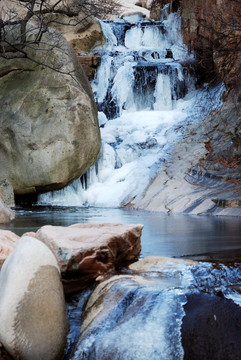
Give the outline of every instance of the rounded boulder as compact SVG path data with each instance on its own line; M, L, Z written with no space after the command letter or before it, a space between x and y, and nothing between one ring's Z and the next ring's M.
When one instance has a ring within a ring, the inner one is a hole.
M26 49L29 59L7 59L0 58L0 100L1 104L0 121L0 178L7 178L12 185L15 194L40 193L62 188L83 174L96 160L101 144L97 115L97 111L90 85L78 61L76 54L63 36L54 30L50 29L43 37L42 42L39 47ZM35 29L29 27L28 32L33 37Z
M31 360L56 360L61 358L65 345L67 332L68 328L66 318L64 297L62 284L60 278L60 274L56 259L50 250L42 243L36 239L28 236L23 236L19 241L13 253L8 257L3 266L0 273L0 342L14 359Z

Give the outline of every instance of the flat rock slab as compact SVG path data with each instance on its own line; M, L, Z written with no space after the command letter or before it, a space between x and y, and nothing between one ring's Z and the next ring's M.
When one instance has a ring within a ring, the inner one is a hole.
M0 230L0 270L3 264L6 259L15 248L17 244L19 237L14 233L10 231L6 230Z
M154 256L148 256L136 262L135 262L129 266L129 269L135 272L139 273L155 271L160 272L164 272L172 270L180 270L187 266L193 266L197 265L197 262L192 260L186 259L179 259L166 257Z
M104 223L102 224L76 224L68 227L54 226L45 226L38 230L35 237L43 242L52 250L56 257L61 271L66 292L71 292L86 287L92 281L98 277L114 270L120 266L130 264L140 254L141 246L140 241L143 225L126 225L115 223Z

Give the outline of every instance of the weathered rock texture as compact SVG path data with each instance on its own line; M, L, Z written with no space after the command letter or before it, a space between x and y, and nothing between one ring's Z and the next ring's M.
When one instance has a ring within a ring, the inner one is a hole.
M175 212L184 212L194 214L210 213L218 215L241 215L241 207L237 206L241 197L241 188L240 145L235 146L233 140L239 137L239 128L240 120L235 109L230 102L226 102L222 108L217 113L210 116L200 123L190 126L187 130L184 139L176 144L169 158L163 165L161 172L154 180L146 192L143 198L138 205L139 207L154 211ZM222 205L226 202L226 207Z
M46 20L49 25L61 33L68 41L77 52L82 51L86 52L93 48L102 44L104 42L102 29L98 20L92 16L87 16L83 13L79 13L79 15L74 17L70 18L66 15L60 14L50 14L46 16Z
M38 230L36 234L36 238L42 241L52 250L56 257L61 270L66 292L69 292L86 287L88 284L99 276L112 271L122 265L128 264L133 261L139 254L141 249L140 240L143 225L126 225L111 223L105 223L103 224L78 224L67 227L49 226L45 226Z
M241 106L240 85L241 81L240 64L241 59L240 28L241 10L240 1L217 0L213 1L203 0L182 0L172 2L172 10L176 12L179 8L182 18L182 30L184 42L189 45L190 49L195 51L199 65L199 78L206 81L223 80L228 91L224 94L224 105L217 111L206 118L203 122L188 127L184 139L176 145L168 160L163 164L160 173L147 190L142 201L135 206L142 208L168 212L184 212L196 214L203 213L211 213L221 215L241 215L240 198L241 200L241 131L240 127L241 121ZM160 16L161 7L171 1L155 0L153 4L151 15Z
M74 52L65 39L57 32L52 30L44 35L43 42L51 45L41 45L42 50L27 50L32 58L39 63L43 63L59 71L54 71L30 61L22 59L8 60L0 59L0 96L1 102L0 125L0 178L7 178L13 186L14 192L18 194L41 192L62 188L86 171L95 161L100 148L100 136L97 117L97 112L90 86Z
M8 223L12 221L15 217L15 215L13 211L5 205L5 203L1 200L1 196L0 198L0 224L3 223Z
M19 237L14 233L10 231L6 230L0 230L0 270L3 264L6 259L15 248L17 244Z
M8 352L12 355L14 359L33 360L33 359L52 360L61 358L65 344L67 329L67 324L65 314L65 303L62 285L60 279L59 269L55 258L51 251L41 242L31 237L23 237L19 240L15 251L8 257L3 266L0 273L0 341Z
M9 181L6 179L0 179L0 198L2 199L6 206L12 207L15 205L13 188Z
M183 41L189 46L190 50L194 50L200 65L200 71L203 73L203 77L207 80L213 79L213 77L220 77L225 83L228 89L240 88L240 76L241 46L240 42L241 30L241 11L240 0L216 0L212 1L208 0L154 0L152 4L151 13L151 18L159 21L162 8L165 4L170 4L170 11L180 11L182 19L182 29Z
M92 53L90 54L80 54L78 57L78 59L80 63L88 78L89 79L93 79L96 71L101 60L99 55Z
M202 64L204 73L212 70L212 62L214 66L214 72L219 75L229 89L240 87L241 76L240 72L241 52L240 35L241 37L241 7L240 0L216 0L212 1L208 0L181 0L182 31L184 42L188 44L191 49L196 51L197 57ZM207 73L210 79L213 73Z

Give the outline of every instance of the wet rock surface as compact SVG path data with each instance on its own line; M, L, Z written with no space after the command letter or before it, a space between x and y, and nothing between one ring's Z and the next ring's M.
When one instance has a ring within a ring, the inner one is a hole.
M214 266L209 263L195 263L184 260L158 257L147 257L135 263L129 267L131 272L109 278L100 283L91 294L83 310L83 303L79 301L79 310L81 314L82 324L78 342L69 358L76 360L83 357L87 359L97 359L101 357L108 359L118 358L139 359L143 360L150 359L209 359L220 360L240 358L240 343L241 339L240 324L241 311L239 306L234 302L240 298L240 289L233 284L239 284L240 270L234 267ZM151 262L153 267L148 267ZM140 271L137 275L136 268Z
M184 350L184 360L228 360L236 360L240 358L241 354L241 308L229 300L216 296L202 293L200 294L187 295L187 303L184 308L186 314L183 319L182 330L182 343Z
M127 225L111 223L103 224L76 224L68 227L44 226L35 234L36 238L45 243L54 253L58 261L61 271L65 288L65 292L72 292L84 288L98 277L110 272L121 266L128 264L136 259L141 250L140 239L143 225Z

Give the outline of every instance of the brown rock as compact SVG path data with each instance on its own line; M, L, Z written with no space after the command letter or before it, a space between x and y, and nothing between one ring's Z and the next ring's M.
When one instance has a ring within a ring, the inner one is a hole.
M202 63L202 72L209 71L209 77L216 72L222 79L228 88L240 87L240 70L241 48L240 42L241 30L240 26L241 10L240 1L233 1L207 0L200 2L200 0L181 0L182 26L182 30L184 42L193 50L195 50L198 57Z
M86 14L80 13L71 19L74 26L69 25L70 21L68 15L58 14L50 14L46 17L48 22L50 22L50 26L60 32L68 41L72 46L76 52L83 51L88 51L93 48L102 44L104 40L101 26L98 20L92 16L86 17Z
M99 276L111 271L120 266L132 262L139 254L141 249L140 240L143 225L127 225L112 223L106 223L102 224L77 224L69 227L51 226L45 226L38 230L36 234L36 238L44 242L52 250L56 257L61 270L62 276L66 285L66 292L71 292L75 290L83 288Z
M100 56L97 55L97 54L91 53L93 54L87 54L79 55L78 58L79 62L81 65L86 74L89 79L93 78L97 68L100 63Z
M16 234L10 231L6 230L1 230L0 228L0 270L3 264L6 259L14 249L16 245L19 238Z

